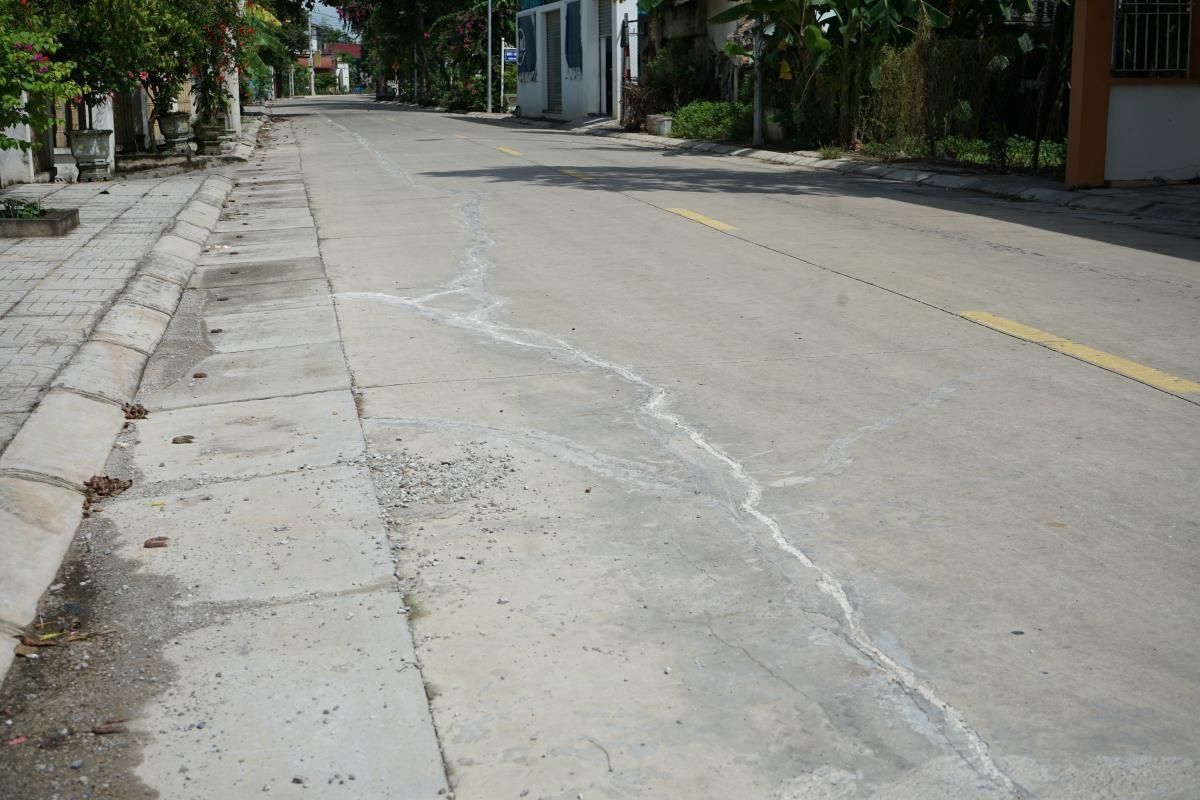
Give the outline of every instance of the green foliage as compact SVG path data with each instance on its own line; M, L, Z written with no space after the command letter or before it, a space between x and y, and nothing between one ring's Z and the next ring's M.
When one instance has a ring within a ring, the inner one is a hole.
M28 201L16 198L0 198L0 218L13 219L29 219L41 217L45 213L39 201L35 200Z
M36 130L45 130L54 123L48 98L73 94L78 90L69 77L73 65L57 57L59 46L44 19L26 6L20 6L11 0L0 0L0 149L31 149L32 143L5 135L4 129L17 125L27 125Z
M645 83L661 104L673 109L680 108L701 95L705 74L704 58L688 40L674 39L667 41L664 45L647 64Z
M950 135L934 139L931 146L925 139L910 136L883 141L871 141L864 144L862 150L865 155L885 160L903 160L925 157L932 146L933 159L975 166L1028 170L1033 168L1034 140L1021 136L996 136L985 138ZM1056 170L1062 168L1065 163L1066 147L1064 143L1044 141L1041 144L1040 167Z
M337 94L338 88L336 76L330 72L319 72L314 77L315 88L318 94Z
M753 109L749 104L708 101L695 101L678 109L673 115L672 135L684 138L723 141L735 141L748 139L752 133L753 123Z
M829 160L841 158L844 152L840 147L826 145L819 148L819 152L822 158Z

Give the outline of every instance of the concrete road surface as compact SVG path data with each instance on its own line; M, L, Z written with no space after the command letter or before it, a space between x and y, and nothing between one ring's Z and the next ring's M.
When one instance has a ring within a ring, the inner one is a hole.
M1200 244L1193 229L1147 231L1135 220L630 145L616 141L340 98L276 106L292 123L379 496L386 512L446 770L459 800L506 798L1192 798L1200 796L1200 383Z

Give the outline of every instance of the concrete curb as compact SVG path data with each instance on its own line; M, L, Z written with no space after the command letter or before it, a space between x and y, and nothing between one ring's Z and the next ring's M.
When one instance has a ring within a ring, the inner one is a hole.
M772 163L949 189L966 190L1004 199L1030 201L1079 210L1113 213L1172 222L1200 222L1200 209L1192 205L1149 201L1144 197L1124 197L1076 192L1058 188L1036 178L1017 175L971 175L937 172L878 162L847 159L826 159L794 153L783 153L695 140L688 140L615 130L607 127L592 126L563 132L623 139L646 145L718 155L730 155Z
M0 681L15 658L11 638L33 620L39 599L55 575L80 523L84 481L102 471L116 437L124 423L122 404L132 402L147 361L161 339L198 262L204 242L215 227L233 180L217 174L206 179L169 229L139 262L137 272L85 342L53 381L50 388L0 458L0 594Z

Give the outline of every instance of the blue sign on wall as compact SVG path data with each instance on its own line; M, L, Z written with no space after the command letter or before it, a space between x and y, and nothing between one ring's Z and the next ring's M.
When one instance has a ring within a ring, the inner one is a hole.
M514 64L518 63L518 49L515 47L505 47L503 51L503 61L507 64Z
M528 14L517 18L517 48L518 52L517 63L518 78L524 81L536 81L537 51L536 20L537 14Z

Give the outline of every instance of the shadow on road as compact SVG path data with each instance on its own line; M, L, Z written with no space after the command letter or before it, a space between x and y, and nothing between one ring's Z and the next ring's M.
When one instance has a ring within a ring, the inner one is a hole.
M656 157L663 166L574 165L565 156L560 167L525 163L484 168L422 172L423 177L469 179L561 187L569 185L588 192L685 192L823 198L833 202L846 198L873 199L907 203L956 214L968 214L1186 260L1200 261L1200 230L1193 224L1077 210L1029 201L1007 200L975 193L802 168L753 162L732 156L641 146L620 140L569 134L570 123L517 122L509 118L492 118L442 112L373 101L369 96L320 98L315 106L322 112L343 111L435 116L525 135L560 139L559 153L607 151ZM288 111L304 113L302 106L288 104ZM564 168L577 176L563 174Z

